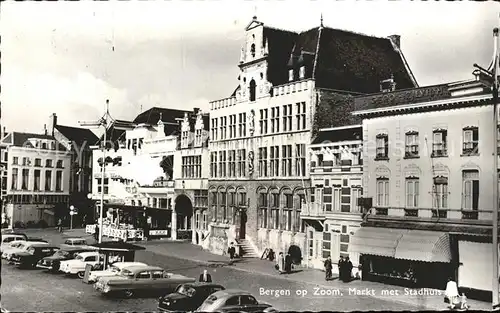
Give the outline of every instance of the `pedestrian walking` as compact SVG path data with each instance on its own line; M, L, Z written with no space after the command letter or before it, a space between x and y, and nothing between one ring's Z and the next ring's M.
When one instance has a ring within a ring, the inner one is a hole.
M288 252L286 256L285 255L284 263L285 261L284 266L285 271L287 274L291 273L292 269L292 259L290 254Z
M234 244L235 243L231 242L227 252L228 252L228 253L230 257L230 263L228 264L232 264L235 257L236 250L234 246Z
M280 252L278 256L276 261L276 265L275 267L279 272L281 274L285 272L285 261L284 257L283 252Z
M344 263L345 261L343 256L340 256L340 258L337 265L338 267L339 279L341 280L343 279L345 270L343 269L345 268Z
M211 283L212 281L211 275L210 275L206 269L205 269L202 274L200 274L199 278L199 282L204 282Z
M60 218L59 217L57 225L58 227L58 231L61 232L62 232L62 219Z
M96 224L94 235L95 240L98 241L99 239L99 226Z
M350 257L346 257L344 263L344 267L345 267L344 271L344 275L343 282L350 282L352 279L352 273L353 265L349 258Z
M333 266L331 258L330 254L324 262L325 272L325 280L327 281L332 279L332 272Z
M450 309L455 307L455 306L459 301L459 295L457 283L450 277L449 276L448 281L446 286L445 295L445 303L449 303L449 307Z

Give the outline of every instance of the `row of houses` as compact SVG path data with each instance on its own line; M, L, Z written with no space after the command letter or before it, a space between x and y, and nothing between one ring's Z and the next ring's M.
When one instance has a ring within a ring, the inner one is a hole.
M105 146L102 138L96 142L107 149L93 149L91 191L87 197L98 204L103 193L106 216L116 221L147 224L150 236L185 239L221 255L231 242L238 244L241 255L259 258L270 251L290 253L297 264L321 269L328 255L336 262L341 256L350 258L365 279L404 284L417 280L421 286L443 288L450 276L473 297L491 294L491 274L493 192L498 174L493 168L493 132L498 129L492 118L491 78L479 73L467 81L420 87L402 53L400 36L381 38L321 26L299 33L268 27L254 17L246 28L239 64L240 72L234 92L227 98L209 102L209 112L176 110L155 107L140 114L132 121L116 120L107 115ZM9 171L7 187L12 185Z

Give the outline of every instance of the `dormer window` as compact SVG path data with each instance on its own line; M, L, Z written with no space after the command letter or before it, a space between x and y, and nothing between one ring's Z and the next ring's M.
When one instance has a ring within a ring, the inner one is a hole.
M200 146L202 145L202 129L197 129L195 132L195 146L199 147Z
M189 144L189 131L182 131L181 142L181 147L183 148L187 148Z
M250 101L255 101L256 99L256 84L255 80L252 79L250 82L249 90L250 96Z
M305 66L301 66L299 72L299 77L300 79L304 79L305 77Z
M51 150L55 150L56 148L55 142L51 142Z
M293 69L290 69L289 72L289 81L293 81L294 77L294 74Z
M255 44L252 44L251 47L251 53L252 57L255 57L256 53L256 51Z

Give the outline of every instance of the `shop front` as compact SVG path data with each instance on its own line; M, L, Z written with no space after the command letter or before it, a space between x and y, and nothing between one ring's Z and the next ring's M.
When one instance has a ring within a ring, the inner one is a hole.
M453 265L449 233L417 230L365 227L361 227L352 237L348 252L359 253L363 280L379 282L413 288L424 288L445 289L448 277L454 277L455 268Z

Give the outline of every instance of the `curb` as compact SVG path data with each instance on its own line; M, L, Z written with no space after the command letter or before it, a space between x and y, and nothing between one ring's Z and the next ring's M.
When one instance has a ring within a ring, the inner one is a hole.
M353 288L355 287L337 286L325 285L325 284L302 281L284 276L277 276L273 274L242 268L235 266L230 265L229 262L224 262L227 267L230 266L230 268L238 271L266 276L294 282L305 283L303 284L318 286L322 288L329 289L337 289L343 292L349 290L349 288ZM368 297L381 300L396 302L402 304L408 305L415 306L417 311L424 310L426 309L435 311L444 310L443 308L436 308L435 306L423 305L412 303L407 302L407 301L391 299L390 297L386 297L369 295L365 295L365 297ZM189 260L198 263L206 265L210 265L220 263L224 263L222 262L212 262L201 260L189 258L190 259L176 255L170 254L169 257L173 257L178 259Z

